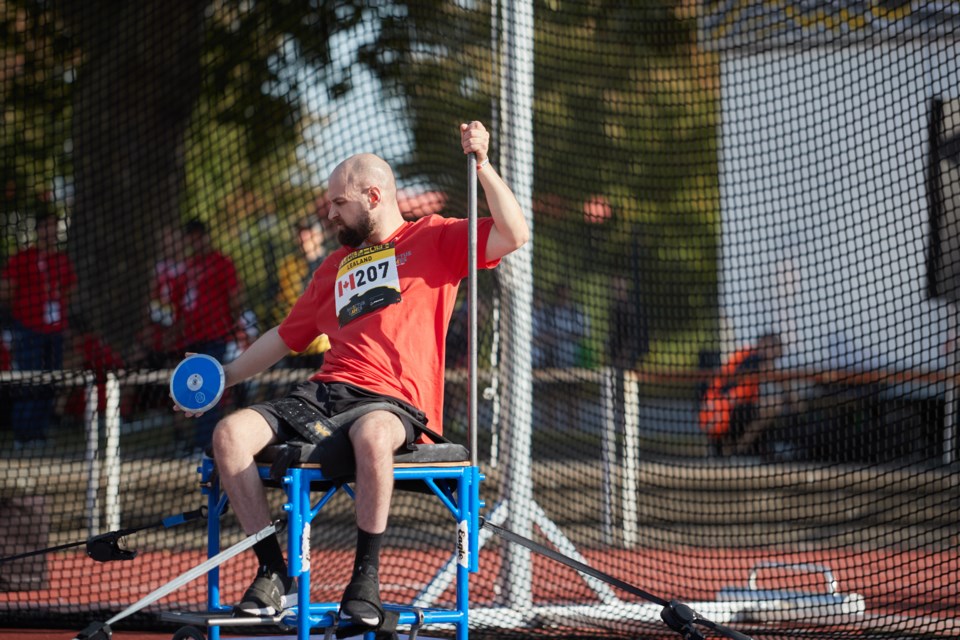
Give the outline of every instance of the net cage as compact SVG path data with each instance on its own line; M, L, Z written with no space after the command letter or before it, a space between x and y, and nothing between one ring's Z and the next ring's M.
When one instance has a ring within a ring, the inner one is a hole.
M230 361L284 317L317 264L338 245L325 195L330 170L352 153L375 152L394 168L404 217L466 216L467 188L458 124L479 119L491 133L491 162L520 200L532 230L530 243L478 278L479 457L486 517L632 584L679 601L756 637L954 637L958 636L957 319L960 194L960 11L956 3L895 0L713 1L540 0L536 2L243 0L51 3L38 0L0 0L3 194L0 215L0 395L0 555L7 557L158 521L202 504L195 469L218 415L283 392L320 366L322 342L229 391L204 422L187 420L170 409L170 370L188 350ZM669 637L649 603L491 536L483 545L471 592L472 634L478 637ZM128 536L138 555L127 562L96 563L74 547L5 562L0 573L0 627L79 623L126 606L205 558L205 529L192 523ZM384 547L383 598L409 600L450 554L454 535L441 505L397 491ZM351 504L334 502L312 528L313 553L325 570L313 589L337 599L349 576L355 534ZM445 435L467 441L466 318L463 288L446 336ZM206 595L200 579L124 622L155 628L157 611L202 607ZM224 599L238 598L256 566L251 553L222 567ZM230 512L223 519L226 544L244 537Z

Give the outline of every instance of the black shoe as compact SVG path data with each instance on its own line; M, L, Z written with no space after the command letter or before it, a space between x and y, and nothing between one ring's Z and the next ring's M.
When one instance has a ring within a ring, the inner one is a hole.
M342 598L339 616L341 620L349 621L358 626L375 629L380 627L384 619L384 612L379 594L379 582L377 569L356 570Z
M245 593L240 603L235 608L239 613L257 616L273 616L296 605L298 599L293 579L266 566L262 566L259 571L257 577Z

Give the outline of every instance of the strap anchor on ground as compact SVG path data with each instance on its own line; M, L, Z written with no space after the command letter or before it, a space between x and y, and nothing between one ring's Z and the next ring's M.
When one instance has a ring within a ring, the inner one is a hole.
M111 625L137 612L159 600L184 585L201 576L230 559L251 548L258 542L268 536L273 535L283 528L283 521L278 521L271 524L225 550L209 558L205 561L155 590L123 611L103 623L97 622L92 623L78 634L73 640L109 640L112 636Z
M83 541L73 542L31 551L11 556L0 558L0 564L86 545L86 552L89 557L99 562L107 562L119 560L133 560L137 554L136 550L125 549L120 546L121 539L132 534L151 529L163 527L170 528L197 519L207 519L207 506L202 506L198 509L170 516L158 522L134 528L129 528L112 531L93 536Z

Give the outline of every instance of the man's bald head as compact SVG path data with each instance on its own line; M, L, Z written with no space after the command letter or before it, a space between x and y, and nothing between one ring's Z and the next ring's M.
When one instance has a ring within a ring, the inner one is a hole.
M392 170L388 163L378 156L368 153L362 153L350 157L342 162L334 169L330 179L331 185L336 181L342 181L341 184L344 189L355 193L371 187L377 187L380 191L382 200L386 202L396 202L396 181Z
M359 246L362 242L377 243L389 236L404 222L399 210L395 178L391 168L383 159L373 154L365 153L352 156L340 163L330 175L328 197L331 203L329 218L337 227L338 238L345 246Z

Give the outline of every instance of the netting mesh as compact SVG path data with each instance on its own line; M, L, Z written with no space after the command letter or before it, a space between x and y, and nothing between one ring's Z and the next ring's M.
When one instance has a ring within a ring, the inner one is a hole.
M169 370L190 349L228 361L283 318L311 270L338 244L326 220L325 184L332 167L352 153L373 151L396 168L405 216L466 216L466 181L457 125L480 119L492 133L492 159L530 216L532 242L479 279L480 458L487 515L636 585L753 634L956 636L959 490L956 475L957 210L960 191L960 12L955 4L897 1L701 2L575 0L526 3L357 1L61 3L0 0L3 191L0 230L2 277L0 555L7 557L126 527L141 527L202 504L194 468L219 414L280 393L317 367L323 345L284 359L274 373L231 389L206 421L187 421L170 409ZM95 563L78 547L4 563L0 576L0 622L7 627L58 621L70 626L125 607L204 558L206 538L201 524L131 534L132 562ZM470 597L477 634L647 638L668 632L642 601L494 539L485 543ZM443 508L419 494L396 494L382 565L384 600L408 602L448 557L456 534ZM354 537L352 505L335 501L313 525L315 597L337 600L348 578ZM449 327L444 433L466 442L466 312L461 303ZM154 626L157 611L204 606L203 582L198 580L126 622ZM224 601L238 598L255 568L251 553L223 567ZM225 544L243 537L228 513Z

